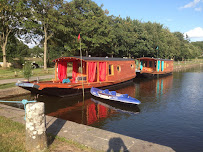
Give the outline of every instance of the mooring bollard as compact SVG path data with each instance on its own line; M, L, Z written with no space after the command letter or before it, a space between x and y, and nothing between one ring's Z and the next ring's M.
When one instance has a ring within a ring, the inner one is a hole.
M26 105L26 150L29 151L35 152L40 151L47 149L47 145L46 128L46 118L44 112L44 103L42 102L38 102L34 103L30 103Z

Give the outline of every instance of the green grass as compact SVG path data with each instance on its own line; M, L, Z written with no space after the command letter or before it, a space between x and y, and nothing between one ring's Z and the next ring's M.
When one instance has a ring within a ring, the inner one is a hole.
M0 67L0 80L5 79L21 78L25 77L23 75L23 70L21 69L7 68L5 69ZM49 68L45 71L44 69L40 68L36 69L32 69L32 76L36 76L51 75L55 75L55 68ZM67 72L68 73L72 72L72 67L68 67Z
M0 89L3 89L15 87L15 83L9 83L5 84L0 84Z
M189 59L191 60L183 61L174 61L174 68L177 66L183 66L187 65L198 64L203 63L203 59Z
M25 125L21 124L22 123L15 122L5 117L0 116L0 152L26 152L25 145L25 136L26 138L25 131ZM82 151L91 152L99 152L99 151L89 148L83 145L67 139L61 137L49 135L47 135L48 143L48 150L47 148L46 152L54 152L59 150L60 151L67 151L65 150L70 149L73 151L82 152ZM49 144L52 143L51 145Z
M8 68L4 69L5 68L0 68L0 77L1 75L0 79L8 79L17 78L21 78L25 77L23 75L23 70L21 69ZM49 68L45 71L41 68L37 68L39 69L32 69L32 76L35 76L48 75L54 74L54 68Z
M15 152L13 151L23 152L25 151L25 147L24 143L25 139L25 126L19 123L14 122L4 117L1 117L0 115L0 151L3 152Z

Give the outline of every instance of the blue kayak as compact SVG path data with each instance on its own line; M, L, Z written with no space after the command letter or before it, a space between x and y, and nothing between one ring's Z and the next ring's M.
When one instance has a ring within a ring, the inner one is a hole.
M137 104L137 105L141 103L140 101L134 98L133 98L127 94L122 94L118 93L115 91L110 91L107 89L103 90L96 88L92 87L90 91L90 93L94 96L104 99L116 101L124 103L133 104Z

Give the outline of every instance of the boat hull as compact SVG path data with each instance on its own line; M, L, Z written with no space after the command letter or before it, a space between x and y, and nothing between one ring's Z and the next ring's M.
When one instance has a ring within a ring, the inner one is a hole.
M160 74L154 73L144 73L136 72L136 77L140 78L138 77L151 78L162 77L167 76L172 74L172 72L166 73L158 73Z
M46 95L62 97L71 96L81 95L83 92L82 88L78 87L79 88L67 88L49 87L44 88L41 90L39 90L39 86L37 84L29 83L16 83L16 85L31 92L33 94L37 94ZM114 84L110 85L102 86L98 86L98 88L105 89L107 88L112 89L117 89L121 88L125 86L127 86L133 83L133 79L130 79L130 80ZM90 88L86 88L84 89L84 93L90 93L91 86L88 87Z

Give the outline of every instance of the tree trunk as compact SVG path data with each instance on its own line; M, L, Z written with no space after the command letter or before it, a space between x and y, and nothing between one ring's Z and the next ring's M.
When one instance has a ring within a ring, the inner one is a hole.
M45 37L44 44L44 70L47 70L47 64L46 60L47 56L47 32L45 26L44 28Z
M4 43L2 47L3 55L3 68L7 68L6 54L6 44Z
M6 30L8 31L7 34L3 33L3 36L0 36L0 40L4 42L0 44L2 45L1 46L3 54L3 68L7 68L6 54L6 48L8 37L11 31L12 30Z

